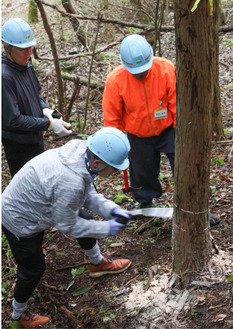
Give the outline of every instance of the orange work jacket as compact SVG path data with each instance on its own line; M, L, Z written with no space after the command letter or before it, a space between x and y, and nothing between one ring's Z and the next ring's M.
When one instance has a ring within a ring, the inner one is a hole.
M116 68L109 74L107 78L103 95L103 103L102 101L104 125L114 127L140 137L145 137L158 136L165 129L172 124L175 128L176 120L176 75L174 63L164 58L154 56L152 65L146 77L142 82L138 80L121 65Z

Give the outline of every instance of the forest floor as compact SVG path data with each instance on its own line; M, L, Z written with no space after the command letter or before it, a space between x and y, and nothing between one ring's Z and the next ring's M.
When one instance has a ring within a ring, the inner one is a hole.
M45 273L30 301L30 310L51 317L51 322L45 327L49 329L70 329L74 328L107 329L174 329L178 328L191 329L204 329L233 328L233 284L232 280L233 268L233 227L232 223L233 203L233 112L232 108L233 100L233 58L232 54L233 44L233 33L220 33L220 78L222 113L225 137L221 140L212 142L210 186L214 189L210 201L210 211L219 216L221 220L219 224L209 229L213 239L214 253L207 269L197 275L196 280L185 289L179 287L172 272L172 220L142 217L133 221L115 237L110 237L99 241L102 252L114 258L130 258L132 266L122 274L105 276L95 279L90 278L85 257L75 239L61 233L54 228L45 232L43 247L47 266ZM16 265L3 235L2 240L2 329L11 328L12 300ZM120 199L122 207L129 209L137 206L131 192L123 194L122 190L124 186L123 172L106 179L100 179L96 189L108 198L116 201ZM164 194L157 202L158 206L172 206L174 186L170 168L166 157L162 155L161 180ZM88 124L84 135L90 135L103 125L101 106L101 90L92 94L92 102L88 110ZM46 149L58 147L70 140L82 136L82 131L73 124L73 134L67 138L58 139L50 131L45 133L45 141ZM163 56L175 61L174 49L170 46L174 41L174 33L162 33ZM3 150L2 153L2 190L11 181ZM225 1L227 23L232 22L233 14L232 1ZM112 67L114 60L110 60L108 69L99 68L95 76L104 76ZM12 12L4 7L8 16L13 17ZM42 38L38 41L38 45L44 43ZM82 108L82 98L78 108ZM75 120L75 112L70 120ZM28 6L25 0L23 6ZM23 19L22 7L20 11Z

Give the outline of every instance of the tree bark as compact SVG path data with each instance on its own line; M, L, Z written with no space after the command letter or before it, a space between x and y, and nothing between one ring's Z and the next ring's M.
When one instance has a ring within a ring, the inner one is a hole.
M64 98L63 89L62 79L60 67L58 57L55 41L50 27L48 23L47 17L41 1L42 0L35 0L40 11L44 26L45 29L48 35L50 42L53 55L55 68L56 72L58 87L58 111L61 113L63 113Z
M209 227L208 222L209 187L210 161L212 116L214 86L213 79L214 51L216 51L213 36L213 18L211 14L208 1L200 1L196 10L191 13L190 0L175 0L175 14L177 82L177 114L175 172L174 206L173 235L172 243L173 247L173 270L181 279L183 285L188 284L195 276L197 272L201 272L207 264L211 255Z
M219 5L219 1L214 1L213 16L213 32L214 44L215 50L213 54L214 58L213 71L214 95L214 98L212 112L212 139L219 140L224 136L222 120L221 105L220 96L219 73L219 9L220 9Z

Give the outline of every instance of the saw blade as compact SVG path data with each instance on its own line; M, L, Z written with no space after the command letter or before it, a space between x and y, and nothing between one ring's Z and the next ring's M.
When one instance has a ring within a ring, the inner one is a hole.
M141 215L147 217L157 217L168 218L172 218L173 214L173 208L140 208L142 209L138 209L130 210L129 213L133 216L137 216Z

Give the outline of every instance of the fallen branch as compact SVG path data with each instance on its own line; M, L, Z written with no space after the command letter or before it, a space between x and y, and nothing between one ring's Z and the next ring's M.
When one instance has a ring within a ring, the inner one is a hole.
M155 219L155 217L152 218L148 221L140 226L139 228L135 230L134 234L135 234L139 231L141 231L144 227Z
M83 326L81 322L76 319L76 315L75 317L71 311L70 311L63 305L60 306L60 301L55 297L49 293L48 295L47 293L48 298L52 301L54 306L64 314L69 320L71 322L72 328L77 329L83 328Z
M92 80L90 83L91 88L97 88L101 90L105 89L104 88L104 83L100 81L98 81ZM73 82L75 81L76 77L72 75L67 75L67 74L62 72L62 78L66 80L73 81ZM83 85L87 86L88 84L88 80L84 78L80 78L80 81L79 81L81 85Z
M219 32L229 32L233 31L233 25L228 25L230 26L220 26L219 28Z
M232 140L223 140L222 141L218 141L214 142L217 144L224 143L232 143Z
M229 65L221 61L219 61L219 65L220 64L224 66L228 69L229 69Z
M70 320L73 325L75 325L75 327L76 329L81 328L83 328L82 322L81 324L76 318L76 316L74 316L72 312L67 309L63 304L60 308L60 309Z
M68 60L73 58L84 57L91 56L94 54L91 52L87 52L83 53L76 54L60 57L58 57L58 60ZM120 39L119 41L115 41L100 49L95 51L94 55L96 55L105 51L121 43ZM36 50L34 50L34 55L35 59L51 61L55 60L51 57L43 57L38 54Z
M67 266L55 268L53 271L55 272L56 271L61 271L66 270L71 268L75 268L85 265L89 264L87 262L83 262L83 263L74 264Z
M139 273L137 276L136 274L136 276L125 283L125 286L129 285L129 284L137 279L140 275Z

